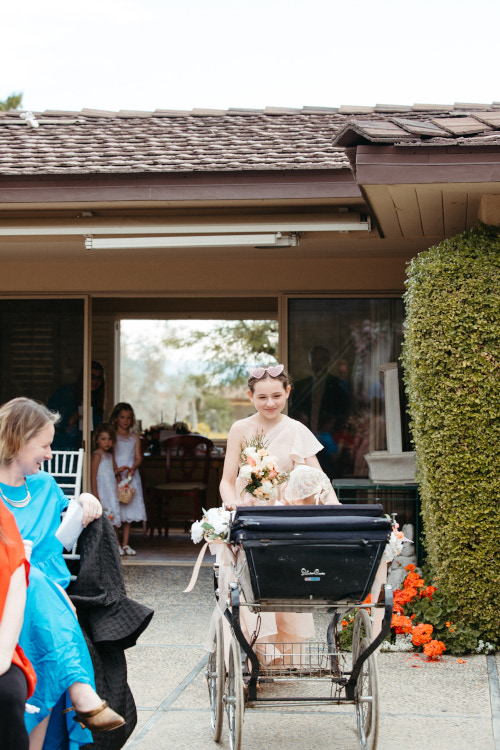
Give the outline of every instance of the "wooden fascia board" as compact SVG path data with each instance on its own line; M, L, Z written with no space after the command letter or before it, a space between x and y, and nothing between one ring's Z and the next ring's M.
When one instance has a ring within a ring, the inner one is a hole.
M500 147L488 149L484 147L472 148L460 147L425 147L367 146L363 145L357 148L356 161L356 177L359 185L422 184L444 183L455 184L481 182L500 182Z
M165 202L222 201L226 203L230 201L320 199L336 198L349 200L363 197L349 168L334 170L250 171L207 173L199 173L115 175L19 176L0 175L0 204L100 203L118 202Z

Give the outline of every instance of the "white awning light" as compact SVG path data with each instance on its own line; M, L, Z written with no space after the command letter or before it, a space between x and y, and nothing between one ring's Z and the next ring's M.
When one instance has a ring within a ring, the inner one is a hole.
M291 247L299 244L299 236L295 233L284 234L280 232L265 234L211 235L145 237L101 238L87 237L84 242L87 250L127 249L176 248L207 247L223 247L246 246L255 247L262 246Z

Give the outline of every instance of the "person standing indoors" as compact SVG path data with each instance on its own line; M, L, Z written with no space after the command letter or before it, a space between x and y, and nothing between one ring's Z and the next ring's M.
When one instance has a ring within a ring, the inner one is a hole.
M91 461L91 485L92 493L100 502L105 512L115 529L118 541L118 530L121 525L120 508L117 492L117 485L116 466L114 462L113 449L116 442L116 434L112 424L102 423L97 426L93 436L94 450Z
M136 556L136 551L129 546L130 527L132 522L145 522L147 517L144 502L141 479L137 470L142 461L142 455L139 436L131 431L136 423L134 411L131 405L125 402L119 402L114 408L109 421L116 430L116 442L114 448L114 454L115 468L119 482L131 477L129 484L134 493L131 501L127 504L120 503L120 518L122 526L122 543L120 547L120 555Z

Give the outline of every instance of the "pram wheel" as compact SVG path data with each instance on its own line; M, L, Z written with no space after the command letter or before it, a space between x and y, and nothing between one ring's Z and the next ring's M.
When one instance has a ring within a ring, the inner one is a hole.
M238 641L233 637L230 645L228 671L226 683L226 688L225 699L228 721L230 745L231 750L240 750L241 746L244 708L244 694L241 655L241 650Z
M360 652L360 643L365 638L371 643L373 639L372 625L370 617L366 609L359 609L356 613L353 627L352 644L352 663L354 664Z
M210 653L206 673L210 701L211 721L213 732L213 740L218 743L222 734L223 712L222 708L225 680L224 646L223 639L223 629L221 617L219 617L216 624L215 631L215 646L214 651Z
M378 728L378 674L376 658L376 653L372 653L363 664L357 682L355 693L355 707L359 742L362 750L375 750L377 744ZM371 644L371 639L363 638L359 645L358 656Z

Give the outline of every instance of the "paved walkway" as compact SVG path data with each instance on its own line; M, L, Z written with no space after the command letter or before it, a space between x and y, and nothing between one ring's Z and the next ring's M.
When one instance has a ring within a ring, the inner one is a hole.
M129 680L138 708L138 724L125 750L210 750L218 747L212 742L207 690L203 675L206 657L202 647L214 602L211 567L202 567L196 588L189 594L182 593L190 577L190 563L196 553L193 547L175 559L176 553L148 563L146 552L138 561L127 560L124 566L125 579L129 595L156 609L153 621L136 646L128 652ZM455 657L445 656L442 662L430 665L408 653L389 653L379 655L380 728L378 750L500 750L500 692L499 685L500 657L471 656L462 665ZM354 750L358 748L354 707L308 708L298 706L287 709L251 709L244 714L243 750L331 750L335 748ZM220 749L229 749L228 728L224 726Z

